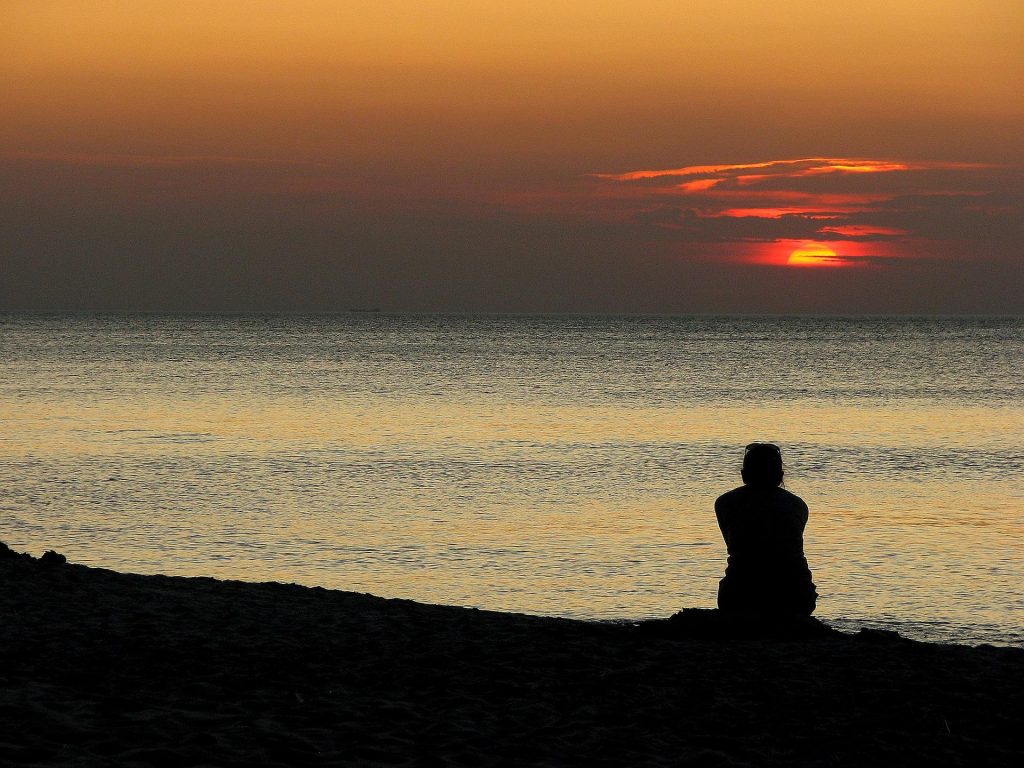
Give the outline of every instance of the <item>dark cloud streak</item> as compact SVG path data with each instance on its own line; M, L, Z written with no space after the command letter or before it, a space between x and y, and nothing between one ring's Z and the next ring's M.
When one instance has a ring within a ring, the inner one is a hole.
M1 309L63 310L341 311L358 308L425 311L795 312L1018 312L1024 310L1020 262L1020 191L1007 183L998 191L957 195L903 194L865 205L865 211L824 220L789 214L774 218L711 216L701 197L638 193L634 185L597 180L557 188L472 191L377 184L337 168L255 163L69 163L60 159L0 160ZM853 240L865 247L855 252L836 246L836 258L864 269L786 269L739 262L736 248L806 237L834 243ZM817 229L851 222L931 234L913 259L897 259L876 248L899 237L833 237ZM956 244L968 238L969 253Z

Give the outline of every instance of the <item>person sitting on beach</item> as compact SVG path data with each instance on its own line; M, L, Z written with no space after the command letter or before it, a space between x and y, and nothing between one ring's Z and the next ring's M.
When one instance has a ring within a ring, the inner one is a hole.
M728 562L724 578L720 582L718 597L719 609L725 612L764 615L809 615L815 610L817 594L803 550L803 532L808 519L808 507L802 499L782 487L784 471L780 449L772 443L752 443L746 447L741 472L744 485L722 495L715 502L716 516L728 550Z

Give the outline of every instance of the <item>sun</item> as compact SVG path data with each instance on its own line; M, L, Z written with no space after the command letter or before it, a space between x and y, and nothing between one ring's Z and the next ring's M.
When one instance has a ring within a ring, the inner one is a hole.
M844 264L832 248L820 243L810 242L802 245L791 252L787 261L787 265L794 266L838 266Z

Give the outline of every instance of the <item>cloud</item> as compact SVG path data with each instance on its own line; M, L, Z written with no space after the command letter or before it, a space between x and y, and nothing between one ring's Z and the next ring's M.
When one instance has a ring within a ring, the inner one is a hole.
M33 161L78 166L121 168L169 168L215 166L273 166L326 167L320 163L298 160L283 160L268 158L210 155L151 155L96 153L57 153L1 152L0 160L25 161Z
M904 229L866 224L849 224L823 227L817 231L822 235L837 235L845 238L870 239L900 238L905 236L909 233Z
M987 164L933 161L921 162L856 158L836 158L815 157L811 158L773 160L753 163L737 164L696 165L664 170L640 170L621 173L596 173L591 175L597 178L619 181L634 181L652 179L675 179L696 176L721 181L734 178L741 184L753 184L764 180L782 177L791 178L829 174L852 174L887 173L917 170L954 170L995 167ZM763 170L757 174L745 174L740 172L754 169Z
M1024 236L1024 193L1020 169L981 163L842 157L814 157L745 163L692 165L668 169L593 174L605 199L618 196L624 208L632 208L632 221L681 242L735 245L736 260L750 261L750 249L741 246L753 243L777 244L782 248L794 243L874 244L872 253L840 253L815 263L883 265L931 252L934 240L970 240L976 242L1006 242ZM790 263L775 252L765 263Z

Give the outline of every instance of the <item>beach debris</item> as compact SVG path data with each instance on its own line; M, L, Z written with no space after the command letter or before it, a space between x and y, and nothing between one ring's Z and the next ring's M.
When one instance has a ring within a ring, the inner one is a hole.
M67 557L53 550L48 550L39 558L39 562L44 565L51 566L63 565L67 563Z
M48 550L39 558L33 558L30 554L18 552L7 546L4 542L0 542L0 559L18 560L23 562L36 563L45 566L54 566L67 564L67 557L53 550Z
M33 560L30 554L17 552L11 549L4 543L0 541L0 559L8 559Z

